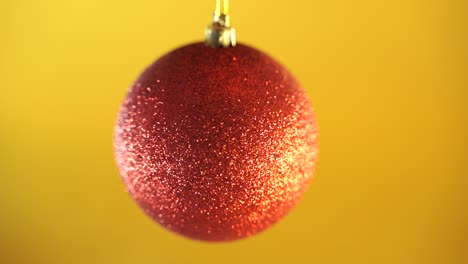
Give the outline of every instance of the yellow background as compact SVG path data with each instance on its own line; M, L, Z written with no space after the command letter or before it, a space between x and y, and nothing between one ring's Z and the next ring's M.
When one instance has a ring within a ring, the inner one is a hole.
M321 154L315 179L301 203L282 221L266 232L247 240L232 243L214 244L192 241L169 233L146 217L125 193L113 160L112 133L117 110L128 88L143 69L156 58L176 47L202 38L205 25L209 24L215 0L127 1L0 0L0 263L379 263L468 263L468 235L466 141L467 130L466 103L466 3L458 0L411 0L231 1L232 22L236 26L239 41L256 46L284 63L298 78L310 94L318 115L321 134Z

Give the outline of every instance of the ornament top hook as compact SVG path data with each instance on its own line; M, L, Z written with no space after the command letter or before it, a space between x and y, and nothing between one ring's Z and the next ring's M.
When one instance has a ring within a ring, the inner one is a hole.
M235 29L230 26L230 17L228 12L229 6L229 0L217 0L214 14L212 24L208 26L205 31L205 43L213 47L218 48L222 47L225 48L232 47L236 45L236 36Z

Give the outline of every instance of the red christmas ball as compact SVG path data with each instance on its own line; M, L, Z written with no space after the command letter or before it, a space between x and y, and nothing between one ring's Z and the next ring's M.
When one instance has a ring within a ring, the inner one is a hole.
M233 240L250 236L264 230L283 217L298 201L306 190L313 175L318 153L318 136L316 120L307 96L293 76L281 65L270 57L254 48L243 45L216 50L201 43L194 43L177 49L163 56L143 72L128 94L121 108L115 131L115 155L121 175L129 193L145 212L164 227L182 235L195 239L213 241Z

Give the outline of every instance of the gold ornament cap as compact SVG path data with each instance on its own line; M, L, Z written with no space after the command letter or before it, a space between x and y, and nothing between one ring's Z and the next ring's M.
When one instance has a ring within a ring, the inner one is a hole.
M230 26L230 16L228 12L229 6L229 0L216 0L216 6L215 11L213 17L212 25L208 25L205 31L205 43L213 47L218 48L225 48L232 47L236 45L236 33L234 28Z

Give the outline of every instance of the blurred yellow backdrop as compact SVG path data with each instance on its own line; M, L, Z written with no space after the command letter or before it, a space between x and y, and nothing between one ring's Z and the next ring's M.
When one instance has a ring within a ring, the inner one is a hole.
M315 179L301 203L282 221L266 232L247 240L232 243L212 244L188 240L168 232L147 218L125 193L113 160L112 133L117 110L129 86L146 66L161 55L178 46L202 39L204 27L210 22L215 0L181 1L114 1L2 0L0 4L0 263L447 263L468 263L468 235L466 143L467 125L465 102L467 93L466 67L466 2L454 0L424 0L231 1L232 21L238 32L238 40L262 49L283 63L297 76L312 98L319 120L321 135L321 154Z

